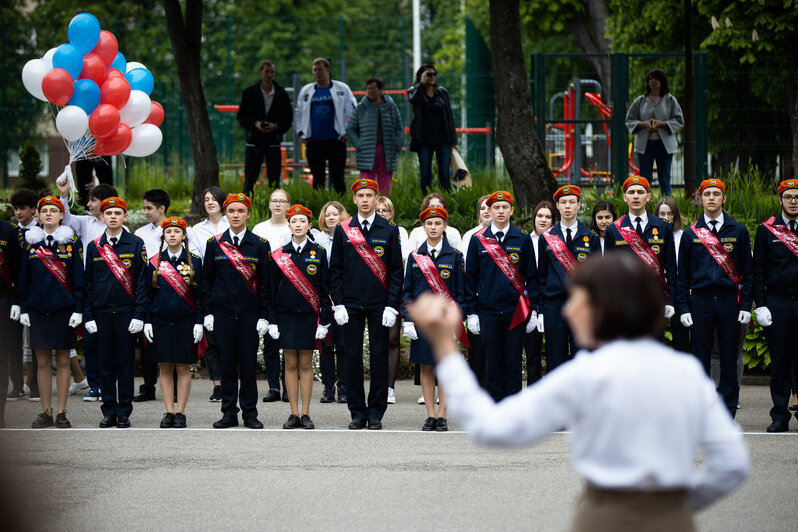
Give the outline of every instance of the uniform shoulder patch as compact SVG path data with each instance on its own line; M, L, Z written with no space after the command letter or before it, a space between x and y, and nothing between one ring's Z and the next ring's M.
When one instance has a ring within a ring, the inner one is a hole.
M398 225L392 220L390 222L389 220L389 225L394 226Z
M75 243L77 241L78 237L76 234L73 234L72 238L70 240L71 243Z
M192 258L197 260L201 258L200 256L194 253L190 253L190 254Z
M18 224L12 221L10 224L14 229L19 229L19 228Z
M529 234L529 231L525 229L521 228L521 232L524 234Z
M260 243L261 242L268 242L268 240L266 238L262 237L259 236Z
M207 240L207 243L209 243L215 240L215 238L216 237L212 236Z
M598 237L600 236L596 231L591 229L592 230L590 230L592 234Z

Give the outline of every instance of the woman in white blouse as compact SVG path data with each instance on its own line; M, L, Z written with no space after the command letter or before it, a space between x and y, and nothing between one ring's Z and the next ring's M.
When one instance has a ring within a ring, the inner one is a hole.
M683 232L683 223L677 203L672 197L666 196L660 199L656 204L654 210L655 215L672 224L676 261L678 270L678 257L681 237ZM670 319L670 330L672 335L671 346L675 349L685 352L691 352L690 333L689 329L683 326L678 319Z
M542 353L543 333L536 328L524 336L524 349L526 356L527 386L536 382L542 377ZM534 230L530 235L533 245L536 267L539 262L540 251L539 241L543 233L549 230L557 220L556 216L557 210L552 202L545 200L538 203L533 211Z
M440 385L446 389L450 413L479 443L506 446L521 446L533 443L564 427L571 431L570 442L573 468L587 480L571 530L695 530L693 512L706 507L737 487L750 473L750 462L743 437L720 400L713 384L694 355L675 352L658 341L664 326L664 295L659 283L642 262L631 254L619 253L602 257L594 256L573 271L565 314L579 345L594 351L580 354L533 385L497 404L479 385L457 349L453 331L462 319L457 305L435 296L421 297L408 309L416 327L432 342L438 362L437 373ZM695 468L698 454L702 456L701 468Z

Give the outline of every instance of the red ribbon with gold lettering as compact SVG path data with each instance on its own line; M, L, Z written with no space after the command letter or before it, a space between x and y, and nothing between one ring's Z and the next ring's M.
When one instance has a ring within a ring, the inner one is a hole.
M36 248L35 253L39 258L42 263L71 296L73 293L70 285L66 266L59 260L58 261L51 250L43 246Z
M366 241L359 227L350 225L352 218L351 216L340 224L356 251L366 263L369 268L380 281L387 292L388 289L387 268L381 259Z
M221 240L221 234L215 237L221 249L233 266L239 273L253 292L257 293L258 281L254 267L248 262L244 256L236 247L229 243Z
M496 240L485 237L483 233L487 230L487 226L478 231L475 235L499 268L505 275L519 294L519 299L510 325L510 329L526 322L531 310L531 306L528 297L525 284L519 272L501 245Z
M133 281L130 273L116 254L111 245L107 244L103 246L100 245L101 236L94 240L94 242L100 255L104 260L113 274L122 285L129 296L131 300L135 302L135 294Z
M691 227L693 231L709 253L727 276L734 284L737 289L737 303L740 304L741 298L741 287L742 277L733 261L731 257L723 248L716 236L707 228L699 228L695 222Z
M798 237L793 232L788 230L786 226L778 225L774 225L775 217L771 217L762 224L775 235L794 255L798 256Z
M289 255L286 254L279 248L272 252L272 257L277 265L285 276L299 292L309 303L317 315L317 326L319 325L319 321L321 309L321 301L317 291L314 287L292 260ZM321 350L321 344L320 340L316 340L317 349ZM325 339L330 343L329 333Z
M613 223L629 246L635 253L655 274L664 287L667 295L669 290L668 284L661 264L657 256L653 251L634 229L628 226L621 227L621 223L627 217L624 215Z
M450 291L441 277L439 272L432 259L427 255L421 255L414 251L411 254L418 264L419 268L430 287L435 294L442 296L453 301ZM459 341L469 348L470 344L462 320L459 324L457 334Z
M551 249L553 253L568 274L572 273L578 264L573 255L562 240L557 235L551 234L549 230L542 235Z

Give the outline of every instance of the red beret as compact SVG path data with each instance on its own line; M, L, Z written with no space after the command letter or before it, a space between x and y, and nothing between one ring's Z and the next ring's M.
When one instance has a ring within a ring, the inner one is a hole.
M362 178L364 179L359 179L354 182L351 187L352 192L355 193L359 190L366 188L371 189L378 193L379 187L376 181L369 179Z
M60 209L62 213L65 211L63 203L59 199L52 195L48 195L40 199L37 206L37 209L41 209L44 205L52 205L56 206Z
M248 209L251 209L251 200L246 194L240 193L234 193L228 195L223 204L223 209L226 209L230 203L236 202L240 202L245 204Z
M554 202L557 202L560 197L568 195L575 195L581 198L581 188L576 185L566 184L558 189L554 194L553 197Z
M104 212L106 209L115 207L122 208L127 213L127 206L125 200L118 197L109 197L102 201L100 205L100 212Z
M449 216L447 211L445 209L437 207L429 207L420 213L419 220L423 223L426 219L431 218L438 217L448 221Z
M299 204L295 204L290 207L287 212L286 216L289 221L293 215L306 215L309 221L311 221L313 217L311 210Z
M648 193L650 190L650 185L649 181L645 178L638 175L634 175L627 178L623 184L622 189L624 193L630 186L635 185L640 185L644 187Z
M489 206L498 201L507 201L512 205L514 202L514 198L510 192L506 191L499 190L489 195L485 203Z
M721 189L724 194L726 193L725 186L723 182L719 179L711 178L713 179L707 179L702 181L697 194L701 195L706 188L715 187Z
M187 223L181 218L176 216L172 216L167 218L162 221L161 226L162 229L165 229L169 227L179 227L185 231L187 230Z
M794 179L788 179L790 180L785 180L780 183L778 187L778 194L782 193L788 189L798 189L798 180Z

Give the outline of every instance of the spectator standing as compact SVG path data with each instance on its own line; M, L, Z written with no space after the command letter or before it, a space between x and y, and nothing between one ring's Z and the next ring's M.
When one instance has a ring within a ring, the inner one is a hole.
M542 354L543 334L537 327L525 335L524 344L524 349L526 356L527 386L536 382L542 377ZM535 267L537 272L540 253L540 239L543 233L547 232L554 224L556 220L555 216L556 210L554 206L550 201L545 200L538 203L533 211L534 231L529 235L532 241L535 260Z
M75 179L80 203L85 204L88 200L89 193L94 187L94 177L96 174L98 184L106 184L113 187L113 177L112 156L100 156L87 159L82 159L75 162Z
M655 215L661 218L672 225L673 230L674 254L678 276L678 255L681 238L683 231L683 224L680 212L676 202L672 197L666 196L660 199L655 206L654 211ZM678 351L689 352L691 349L690 344L689 329L683 326L679 319L673 318L669 320L670 330L672 334L671 346Z

